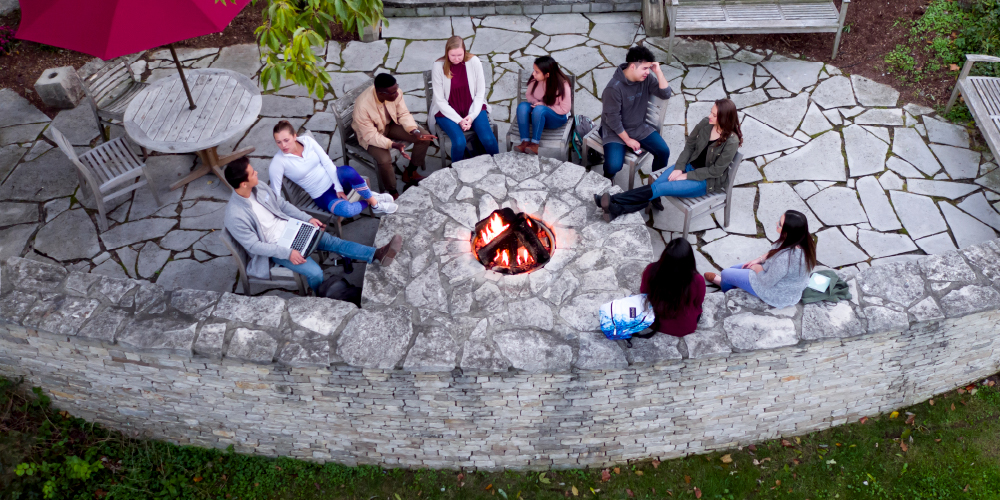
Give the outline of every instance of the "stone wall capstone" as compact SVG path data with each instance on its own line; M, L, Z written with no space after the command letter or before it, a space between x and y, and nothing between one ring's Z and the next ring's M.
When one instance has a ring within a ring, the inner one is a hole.
M594 466L653 457L664 459L815 431L911 404L998 371L1000 354L995 345L1000 323L1000 239L945 254L878 265L854 275L843 274L855 297L850 301L774 309L742 291L707 294L698 331L681 339L665 336L634 340L631 349L605 339L594 324L575 335L534 336L531 330L509 329L487 337L490 319L424 325L416 312L401 308L374 313L346 303L317 298L252 297L188 290L168 291L146 282L69 272L60 267L13 257L0 268L0 373L42 387L60 409L113 428L179 443L322 461L400 467L537 469ZM460 366L466 348L485 361L472 370Z

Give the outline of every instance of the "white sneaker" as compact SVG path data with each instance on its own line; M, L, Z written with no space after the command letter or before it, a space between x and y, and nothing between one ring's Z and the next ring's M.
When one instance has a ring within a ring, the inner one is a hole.
M379 203L385 202L394 203L395 201L391 194L387 193L374 193L373 197L374 196Z
M376 207L372 207L372 213L376 215L380 215L389 214L395 213L398 209L398 205L394 202L390 201L379 200L379 203Z

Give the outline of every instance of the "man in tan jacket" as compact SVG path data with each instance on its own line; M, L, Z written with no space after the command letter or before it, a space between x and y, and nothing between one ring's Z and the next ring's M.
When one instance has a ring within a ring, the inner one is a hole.
M395 174L390 149L397 149L411 162L402 175L402 179L406 185L415 185L424 178L415 171L424 168L427 149L435 137L417 125L407 108L395 78L385 72L376 76L373 87L359 95L355 103L352 126L356 133L360 146L366 149L378 164L378 175L380 190L390 193L394 198L398 197ZM413 144L412 157L403 151L408 142Z

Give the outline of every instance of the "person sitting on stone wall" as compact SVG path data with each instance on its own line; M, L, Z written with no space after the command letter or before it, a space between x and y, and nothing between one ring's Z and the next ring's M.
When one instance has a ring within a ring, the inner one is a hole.
M352 126L356 133L359 144L373 157L377 164L380 188L397 198L396 177L390 150L395 149L401 152L404 158L410 161L402 175L403 182L408 185L414 185L424 178L416 172L418 168L425 169L426 152L430 144L436 137L417 125L407 107L394 77L386 73L382 73L375 76L373 88L360 94L355 103ZM412 157L403 151L408 142L413 144Z
M777 224L780 235L778 239L767 253L747 263L722 270L721 275L711 272L704 273L706 280L720 286L723 291L738 287L759 298L772 307L781 308L792 306L801 300L802 294L808 284L811 271L816 265L816 247L808 228L808 220L802 213L794 210L788 210L782 215Z
M282 181L285 176L305 190L319 207L337 216L351 218L356 216L367 207L371 207L374 214L378 215L394 213L398 207L390 194L373 193L355 169L349 166L335 166L327 154L312 137L306 136L299 137L291 123L286 120L281 120L274 126L273 136L279 151L273 158L268 171L272 190L280 196ZM346 192L351 189L355 190L362 198L358 201L349 201Z
M516 117L522 143L514 148L521 153L537 154L540 142L544 129L554 129L564 126L569 119L572 103L572 91L569 80L552 57L546 55L535 59L532 73L527 85L525 100L520 102L516 110Z
M671 336L682 337L696 330L706 292L706 284L704 278L697 272L693 250L689 242L681 238L675 238L667 244L658 261L648 265L642 273L640 293L644 293L655 314L656 319L651 327L654 332L660 332Z
M687 137L685 147L678 157L676 163L663 172L651 185L644 186L611 196L606 193L600 196L595 195L595 203L604 210L604 220L609 222L620 215L642 210L651 201L657 201L661 196L684 197L697 197L724 191L727 187L729 166L742 144L743 138L735 103L728 99L716 100L708 116L697 125ZM676 165L685 165L684 169L675 169ZM653 206L662 211L662 206Z
M489 118L490 108L486 101L486 83L482 63L478 57L466 51L464 40L459 36L453 36L446 41L445 55L433 63L432 73L433 100L428 116L447 134L451 141L451 158L454 163L465 159L467 143L465 133L471 129L487 154L494 155L500 153L497 139L493 133Z
M265 184L259 184L257 172L245 157L233 161L227 165L224 174L227 181L234 189L227 206L224 221L225 228L250 256L247 266L247 274L261 279L270 279L270 266L268 259L306 277L311 288L316 291L323 282L323 272L318 263L293 249L274 244L284 232L287 221L294 218L324 229L325 225L276 195L274 191ZM334 252L344 257L369 262L378 262L384 266L390 265L401 248L402 238L398 235L393 236L390 243L378 249L341 239L323 232L317 249Z
M601 134L604 152L604 175L611 180L623 168L626 146L637 153L644 149L654 155L653 172L665 167L669 157L669 148L656 128L646 122L647 107L650 98L654 96L667 100L672 93L667 80L650 50L640 45L629 49L626 56L626 62L618 67L602 94Z

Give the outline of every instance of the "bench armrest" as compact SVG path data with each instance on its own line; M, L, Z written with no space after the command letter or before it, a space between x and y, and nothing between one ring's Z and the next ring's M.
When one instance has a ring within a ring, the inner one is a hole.
M1000 62L1000 57L991 56L987 55L979 54L966 54L967 61L972 63L979 62Z
M671 0L671 5L674 6L678 6L679 4L679 0Z

